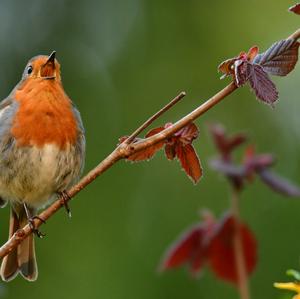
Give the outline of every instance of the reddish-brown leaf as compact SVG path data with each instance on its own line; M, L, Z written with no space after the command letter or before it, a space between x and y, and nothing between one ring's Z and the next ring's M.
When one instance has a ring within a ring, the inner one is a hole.
M134 162L138 162L151 159L155 154L158 151L164 146L165 142L161 140L161 142L155 144L128 157L127 160L130 161ZM147 133L145 137L147 138L159 133L165 129L163 127L159 127L151 130ZM128 137L129 136L124 136L119 139L120 143L124 142ZM134 143L143 139L139 138L134 138L136 139L132 142Z
M252 62L256 56L257 56L259 52L259 48L256 46L254 46L250 48L247 54L247 58L249 62Z
M165 153L168 160L173 160L175 158L176 154L175 148L175 144L171 144L167 143L165 146Z
M243 51L236 57L228 59L222 62L218 67L218 71L222 72L224 75L220 78L222 79L226 77L227 76L232 75L236 78L237 69L236 68L241 66L242 62L252 62L257 55L260 49L256 46L254 46L249 49L248 53L247 53ZM238 82L238 86L240 86L239 83ZM242 85L245 83L240 84Z
M193 140L197 138L199 134L199 131L197 127L194 123L190 123L174 134L174 137L178 137L179 142L183 144L183 145L190 144L191 144Z
M237 147L242 144L246 141L246 136L243 134L237 134L233 136L227 140L227 148L231 151Z
M218 67L218 71L223 73L223 74L220 79L224 79L226 77L234 74L234 62L238 59L236 58L231 58L222 62Z
M218 228L211 241L209 249L209 263L214 273L221 279L237 284L238 280L235 258L233 241L235 230L235 219L230 215L226 215L220 223ZM256 240L253 234L249 228L245 224L241 224L242 245L244 254L247 273L248 275L251 274L255 267L257 260Z
M208 240L210 240L210 236L216 226L216 222L214 217L209 210L202 213L203 220L204 221L200 223L191 227L182 234L170 247L166 252L162 261L159 268L161 270L171 269L179 266L184 264L188 265L193 275L200 271L206 262L208 245L209 245Z
M268 168L274 164L275 160L274 156L270 154L256 154L255 152L255 148L253 145L249 145L246 149L244 154L243 163L244 167L245 165L245 171L247 175L248 176L252 176L254 171L258 171L259 170Z
M190 263L194 271L200 270L200 269L205 257L204 254L202 257L201 253L204 253L204 249L202 245L202 241L204 232L205 232L204 227L200 225L197 225L190 228L179 237L170 247L167 251L165 255L159 268L162 270L164 270L177 267L185 263ZM197 253L198 259L194 263L194 257ZM201 255L201 257L198 256Z
M289 8L289 11L294 13L300 15L300 3L298 3Z
M272 107L278 98L278 93L275 85L270 79L268 75L260 65L256 64L248 64L248 77L250 85L251 86L255 93L257 98L267 104L271 105Z
M242 86L248 81L249 75L249 71L250 63L246 60L236 60L234 64L234 69L235 81L237 86Z
M277 192L286 196L295 197L300 197L300 187L290 182L284 178L266 169L262 169L258 171L258 173L262 181L273 190Z
M149 160L154 156L156 152L162 148L164 144L162 143L158 143L154 145L138 152L129 156L126 160L133 162L139 162L147 160Z
M280 76L285 76L293 70L298 60L298 52L299 44L296 40L292 39L285 39L287 40L282 40L275 43L266 51L256 56L253 62L262 66L265 71L270 74Z
M219 124L215 124L217 125L211 125L210 128L211 133L216 146L219 151L224 159L227 161L232 151L237 147L242 144L246 142L246 136L243 134L236 134L227 138L225 130L223 126Z
M195 184L198 182L202 175L202 168L200 162L200 161L195 150L191 144L182 145L177 143L176 148L176 155L181 164L182 167L186 173L192 180Z
M164 130L164 127L157 127L159 128L155 128L149 131L145 136L147 138L157 134Z

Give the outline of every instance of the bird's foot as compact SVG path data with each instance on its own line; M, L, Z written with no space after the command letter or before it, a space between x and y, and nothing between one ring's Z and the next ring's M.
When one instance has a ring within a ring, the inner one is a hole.
M70 219L72 216L70 208L68 204L68 202L71 198L67 191L65 190L62 191L58 193L61 197L61 199L65 208L67 214Z
M34 219L38 219L39 220L43 223L46 224L46 221L41 218L38 216L34 216L28 219L28 221L29 225L33 232L37 237L42 238L47 235L44 233L43 233L35 227Z

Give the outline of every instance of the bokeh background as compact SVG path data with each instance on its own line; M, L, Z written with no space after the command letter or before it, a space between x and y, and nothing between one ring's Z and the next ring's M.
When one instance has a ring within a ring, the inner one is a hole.
M287 12L287 8L295 1L253 0L204 1L196 0L121 0L91 1L57 0L45 1L37 0L19 1L1 0L0 5L0 24L1 98L5 97L18 81L28 59L38 54L47 54L55 49L62 66L63 83L67 92L79 108L86 128L87 154L85 173L93 167L115 147L119 137L132 131L144 120L182 90L186 90L189 96L155 124L177 120L224 86L226 82L220 81L216 69L219 62L257 44L264 50L277 40L286 37L299 27L300 18ZM39 270L38 282L28 283L19 277L8 284L0 284L0 298L110 298L114 299L191 298L239 298L233 286L219 281L207 270L199 280L192 280L185 269L158 274L156 269L164 250L177 235L188 226L198 220L199 208L210 208L219 216L229 205L227 182L208 168L208 159L216 153L207 130L207 123L222 122L230 132L241 131L247 132L259 151L275 153L278 160L276 170L300 183L300 119L299 82L300 66L287 78L273 78L280 92L280 100L274 110L259 103L248 88L242 88L197 121L201 131L201 138L196 141L196 147L205 168L205 176L197 186L193 185L180 169L179 164L168 162L160 152L152 161L133 165L121 161L77 196L71 204L73 217L70 221L61 210L43 228L48 237L36 242ZM259 245L259 265L250 280L253 298L290 298L291 294L285 294L273 288L272 282L286 280L285 269L299 267L300 202L274 194L257 181L244 192L241 207L242 218L254 229ZM7 239L9 210L0 210L0 243Z

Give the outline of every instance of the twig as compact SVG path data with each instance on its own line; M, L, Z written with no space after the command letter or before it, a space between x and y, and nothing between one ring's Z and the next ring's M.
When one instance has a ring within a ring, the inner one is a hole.
M151 117L145 122L135 131L126 139L124 143L129 144L144 130L149 126L158 118L164 113L172 107L182 99L187 94L184 92L179 93L174 99L165 106Z
M181 119L171 126L167 128L161 132L144 140L142 140L130 146L130 150L135 153L141 150L159 142L166 139L188 124L196 119L209 110L238 88L233 81L223 89L190 113Z
M226 87L189 114L178 121L172 126L167 128L160 133L133 144L122 143L108 156L99 164L85 176L75 185L68 190L69 197L72 198L84 188L118 161L131 155L132 154L144 149L166 139L213 107L238 88L233 82ZM24 228L16 232L0 249L0 258L2 258L19 245L26 237L32 233L32 230L28 224ZM43 220L47 220L64 205L63 197L59 197L58 200L53 203L38 216ZM35 219L34 222L35 227L37 228L43 224L39 219ZM289 37L296 38L300 37L300 29L294 33ZM136 134L137 130L132 135Z
M232 212L234 217L235 223L234 237L233 241L235 258L236 267L238 279L238 284L240 296L241 299L250 299L250 293L248 283L248 277L246 269L245 259L241 231L241 225L239 207L239 195L237 190L233 189L231 198Z
M297 40L300 38L300 29L297 30L292 34L287 38L289 38Z

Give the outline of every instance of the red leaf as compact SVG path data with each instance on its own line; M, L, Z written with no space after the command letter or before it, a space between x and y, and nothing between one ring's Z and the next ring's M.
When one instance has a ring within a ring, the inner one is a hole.
M133 162L139 162L147 160L149 160L154 156L156 152L162 148L164 144L162 143L158 143L154 145L138 152L129 156L126 160Z
M134 162L138 162L151 159L155 154L158 151L164 146L165 142L161 140L161 142L155 144L128 157L127 160L130 161ZM151 130L147 133L145 137L147 138L159 133L165 129L163 127L159 127ZM119 139L120 143L124 142L128 137L129 136L124 136ZM134 143L143 139L139 138L134 138L136 139L132 142Z
M294 13L299 15L300 13L300 3L298 3L293 6L289 8L290 13L291 12L295 12Z
M199 134L199 131L197 127L194 123L190 123L175 133L172 137L168 139L166 143L165 150L166 157L170 160L172 160L177 157L186 173L193 181L196 184L202 175L202 170L199 159L192 145L193 140L197 138ZM165 128L170 127L172 124L169 123L165 125Z
M231 58L224 61L218 66L218 71L222 72L224 75L220 78L222 79L230 75L236 76L237 71L236 67L241 65L244 62L252 62L257 55L260 49L256 46L254 46L249 49L248 53L244 52L244 51L240 53L237 57ZM244 84L239 85L238 83L238 87Z
M187 144L183 146L179 144L177 144L176 149L176 155L180 162L182 167L186 173L192 180L195 184L198 182L202 175L202 170L199 159L196 152L191 144Z
M202 215L204 221L199 224L193 226L184 232L170 247L167 251L160 265L159 269L162 270L171 269L179 266L184 264L188 264L193 275L197 273L195 272L199 272L206 262L208 245L208 240L216 225L215 217L208 211L204 211Z
M277 192L286 196L295 197L300 197L300 187L296 185L293 184L284 178L270 171L265 169L262 169L258 171L258 173L262 181L272 189Z
M236 58L231 58L222 62L218 67L218 71L223 73L223 74L220 79L224 79L226 77L234 74L234 62L238 59Z
M197 127L194 123L190 123L174 134L174 137L178 137L179 141L184 145L189 144L191 144L193 140L197 138L199 134L199 131Z
M249 64L249 72L249 76L248 77L250 85L254 91L256 95L256 97L265 103L271 105L275 104L274 103L278 98L278 93L275 85L270 79L268 75L260 65L256 64Z
M292 39L285 39L287 40L282 40L275 43L265 52L256 56L253 62L262 66L265 71L270 74L280 76L285 76L293 70L298 60L298 52L299 44L296 40Z
M252 62L257 55L258 55L259 49L257 46L254 46L250 48L247 54L247 58L249 62Z
M218 124L214 124L209 126L209 128L213 138L215 144L218 150L223 154L223 153L227 153L227 141L225 132L225 128L222 125Z
M231 151L237 147L242 144L246 141L246 136L242 134L237 134L233 136L227 140L228 144L227 142L227 148Z
M164 270L177 267L185 263L190 263L192 266L194 271L200 270L202 264L204 260L204 254L202 257L201 253L204 253L204 249L202 247L202 242L204 231L203 226L200 225L196 225L185 232L175 241L167 251L159 269ZM197 251L197 258L198 256L197 262L193 263L193 258L196 254Z
M222 155L222 157L226 160L228 160L231 153L235 148L242 144L246 142L246 136L243 134L235 134L234 136L228 137L226 136L224 127L218 124L216 125L211 125L210 128L211 133L216 146L219 151Z
M157 127L159 128L155 128L149 131L145 136L147 138L157 134L164 130L164 127Z
M214 273L220 278L227 281L237 284L238 280L233 243L235 230L235 221L232 215L226 215L220 223L218 228L216 232L211 241L209 249L209 263ZM256 242L255 238L252 232L245 224L241 224L242 246L243 246L246 268L248 274L252 273L255 267L257 261Z
M250 64L248 61L242 60L236 60L234 64L234 69L235 79L236 85L240 87L241 86L245 84L248 80L249 76L249 68Z
M274 164L275 160L274 156L270 154L255 154L255 148L253 145L249 145L246 149L244 154L243 163L244 167L245 165L245 170L247 174L247 176L252 176L254 171L262 170L271 166Z
M166 144L165 147L165 153L168 160L172 160L174 159L176 155L175 148L175 144Z

